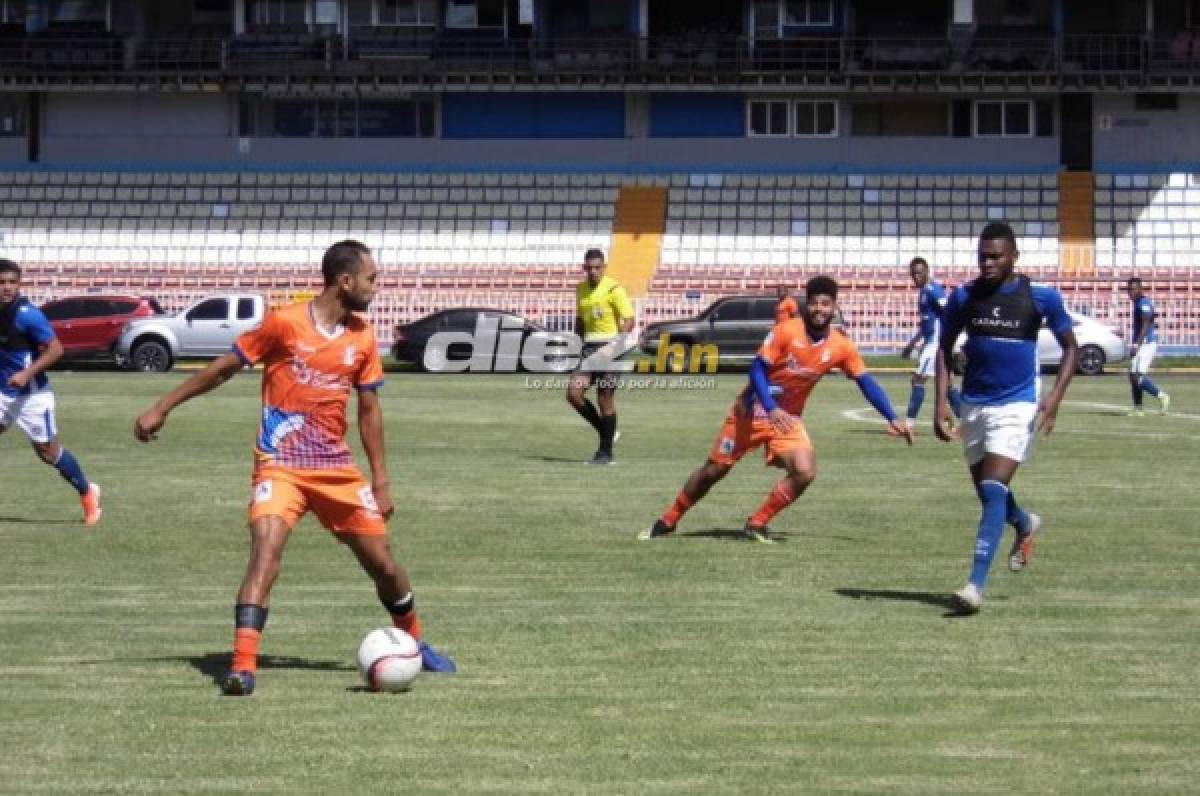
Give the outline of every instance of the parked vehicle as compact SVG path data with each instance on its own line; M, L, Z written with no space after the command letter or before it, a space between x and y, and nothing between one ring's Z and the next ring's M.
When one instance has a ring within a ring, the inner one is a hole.
M163 310L155 299L142 296L108 295L88 295L51 300L41 306L41 311L45 314L64 349L64 358L72 360L116 360L115 347L122 328L131 320L161 315Z
M423 370L436 372L442 370L448 361L462 362L472 358L473 344L466 342L454 343L444 352L434 349L427 350L427 344L433 335L444 332L475 334L481 321L501 332L520 332L522 346L531 334L540 333L551 334L545 327L518 314L504 310L485 308L454 308L434 312L408 324L400 324L395 327L392 355L396 361L414 363ZM497 372L510 372L521 369L519 348L513 349L506 347L497 351L493 367ZM516 355L506 354L505 350L516 351Z
M1127 353L1125 344L1117 331L1087 316L1068 310L1076 338L1080 348L1078 372L1084 375L1098 375L1103 373L1105 365L1125 360ZM1037 344L1039 362L1041 366L1057 367L1061 362L1062 350L1052 332L1044 326L1039 332ZM961 373L966 360L961 352L967 336L963 333L956 342L954 369Z
M780 299L773 295L743 295L717 299L694 318L648 324L641 335L639 346L646 354L657 355L660 338L665 333L669 334L671 343L681 343L690 350L690 346L715 344L718 348L720 364L748 363L752 359L775 324L775 309ZM843 329L845 322L840 310L832 322L835 328ZM669 362L670 367L677 369L686 367L688 363ZM804 296L794 296L802 309L804 305Z
M122 364L143 371L166 372L178 358L213 358L229 351L235 339L242 333L258 326L264 318L266 307L264 298L257 294L213 295L200 300L178 314L132 321L124 326L117 342L117 357Z
M1080 349L1079 372L1084 375L1100 375L1106 365L1126 359L1126 346L1119 333L1114 329L1087 316L1072 311L1068 311ZM1051 332L1045 328L1039 331L1038 344L1039 364L1046 366L1056 366L1061 362L1062 350Z

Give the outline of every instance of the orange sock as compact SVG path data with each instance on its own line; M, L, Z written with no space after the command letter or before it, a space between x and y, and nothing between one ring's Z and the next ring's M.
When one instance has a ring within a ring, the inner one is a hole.
M693 504L693 502L681 490L677 495L671 507L661 516L661 520L669 526L675 527L680 519Z
M246 627L236 628L231 670L235 672L246 671L256 673L258 649L262 635L261 631Z
M749 519L750 525L761 526L766 525L773 517L792 503L798 496L790 478L786 478L781 481L771 490L766 499Z
M415 612L410 612L403 615L391 614L394 626L403 630L415 639L421 641L422 629L420 621Z

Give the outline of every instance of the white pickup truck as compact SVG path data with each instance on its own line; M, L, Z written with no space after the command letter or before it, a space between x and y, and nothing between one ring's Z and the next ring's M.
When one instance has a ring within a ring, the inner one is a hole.
M235 339L242 333L260 325L267 307L263 296L256 294L229 294L204 297L176 315L162 315L131 321L122 329L115 347L118 363L137 370L153 372L167 372L178 358L214 358L229 351Z

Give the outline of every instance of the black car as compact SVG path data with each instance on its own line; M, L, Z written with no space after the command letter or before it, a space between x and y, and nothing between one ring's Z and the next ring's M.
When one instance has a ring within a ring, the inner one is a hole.
M646 326L641 336L639 347L648 354L657 355L660 340L664 333L669 335L671 343L681 343L689 351L691 346L717 345L720 364L748 363L752 359L775 324L775 311L780 299L773 295L742 295L717 299L694 318L653 323ZM844 328L844 319L839 309L832 322L835 328ZM685 366L686 362L670 362L673 369ZM804 297L793 296L799 306L804 307Z
M413 362L423 370L435 372L461 372L467 369L466 363L479 354L479 363L488 362L488 368L471 366L471 371L489 370L497 372L511 372L522 369L520 361L521 351L530 335L537 333L551 335L551 350L567 347L566 341L557 339L541 325L510 311L487 308L454 308L435 312L410 323L396 325L392 354L397 362ZM494 330L498 337L520 335L520 345L498 344L492 354L486 356L489 346L477 350L476 334ZM445 332L469 335L473 341L452 342L444 351L438 348L429 349L428 344L433 335ZM563 356L548 357L552 364L550 370L563 370L567 366Z

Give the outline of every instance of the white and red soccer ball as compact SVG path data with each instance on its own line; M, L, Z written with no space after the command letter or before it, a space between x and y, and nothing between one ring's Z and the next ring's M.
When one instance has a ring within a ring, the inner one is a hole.
M357 652L358 667L371 691L398 692L408 690L421 671L422 665L421 655L417 641L400 628L388 627L373 630L364 637Z

